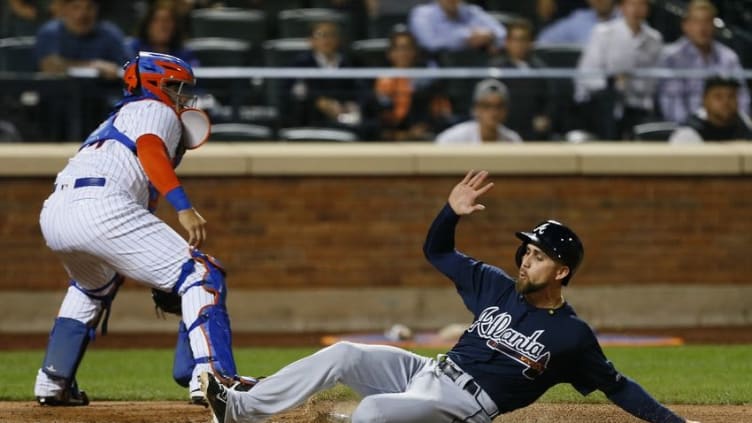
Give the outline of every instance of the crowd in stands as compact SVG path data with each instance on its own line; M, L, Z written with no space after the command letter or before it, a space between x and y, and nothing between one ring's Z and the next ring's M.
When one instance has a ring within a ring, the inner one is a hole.
M199 80L203 104L216 123L230 122L270 128L257 138L274 138L286 128L324 128L353 134L347 140L378 141L424 141L442 144L576 140L661 140L673 143L752 138L748 82L742 76L744 65L751 68L752 32L748 32L752 17L743 13L747 0L479 0L140 0L116 2L92 0L0 0L0 71L15 70L20 57L29 57L34 70L63 78L74 68L89 68L99 76L95 88L81 93L83 135L102 119L119 94L119 75L124 62L142 50L173 54L195 67L254 66L337 69L372 67L415 68L469 67L502 68L501 79L459 79L388 77L369 79L251 78L243 85L220 80ZM0 140L70 140L70 105L57 93L40 92L37 101L26 93L34 87L27 84L25 92L0 93ZM503 70L539 70L570 67L572 78L503 77ZM708 70L703 77L647 77L633 74L647 68ZM31 39L27 56L2 57L13 46L21 45ZM240 125L237 134L225 134L231 139L255 138ZM653 134L644 131L656 122L661 129Z

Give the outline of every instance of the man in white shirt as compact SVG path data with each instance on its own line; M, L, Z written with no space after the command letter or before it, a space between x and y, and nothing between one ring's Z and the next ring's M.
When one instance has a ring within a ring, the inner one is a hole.
M607 107L608 103L595 107L594 111L606 109L606 115L596 117L598 122L609 122L612 127L596 129L600 137L621 138L636 124L651 116L653 111L653 97L656 81L650 78L632 78L629 73L639 68L655 67L662 48L662 35L645 23L649 10L649 0L621 0L620 5L622 17L596 26L577 66L580 71L600 70L614 77L615 96L609 99L613 106ZM593 100L610 91L606 77L584 75L576 80L575 101L582 102Z
M502 142L521 143L522 139L516 132L503 125L507 117L509 101L508 88L501 82L494 79L485 79L476 85L473 98L474 105L473 110L474 119L453 126L440 133L436 139L436 144L480 144L490 142Z

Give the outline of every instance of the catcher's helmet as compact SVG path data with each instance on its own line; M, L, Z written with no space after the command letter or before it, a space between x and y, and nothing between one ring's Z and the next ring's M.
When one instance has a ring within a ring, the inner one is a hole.
M523 241L516 253L515 257L517 266L521 266L523 257L525 253L527 244L532 244L538 247L546 253L551 258L569 267L570 272L561 283L567 285L571 277L575 272L583 259L584 253L584 248L580 239L571 229L557 221L553 220L548 220L539 224L530 232L517 232L516 236Z
M163 102L174 108L178 105L182 107L194 98L192 90L196 82L191 66L181 59L170 55L141 51L136 57L125 64L123 79L125 85L124 90L126 96L142 96L155 99Z

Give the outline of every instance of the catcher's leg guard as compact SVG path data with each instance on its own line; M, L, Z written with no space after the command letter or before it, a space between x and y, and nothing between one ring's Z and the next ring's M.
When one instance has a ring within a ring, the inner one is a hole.
M44 405L63 406L88 405L89 401L86 394L78 389L75 377L77 370L89 343L94 337L97 325L102 321L102 332L105 333L111 305L118 288L124 279L116 273L111 280L101 287L94 289L85 289L72 279L68 291L52 328L42 366L37 375L34 391L39 403Z
M189 335L186 327L182 319L179 324L178 336L173 365L173 379L181 386L188 388L195 365L195 360L190 345Z
M213 258L197 250L193 250L192 259L195 269L176 285L175 289L181 296L181 302L183 314L183 321L187 328L194 359L193 378L197 377L202 368L210 370L221 380L228 385L239 379L231 347L232 340L230 322L225 303L226 295L225 273L220 264Z
M83 323L77 320L68 318L57 318L50 335L47 350L43 362L42 369L45 373L54 378L71 379L75 374L89 340L89 328Z
M38 383L34 390L39 404L56 406L63 405L86 405L90 402L84 391L79 391L74 378L90 339L90 330L88 326L78 320L67 318L57 318L51 332L46 352L40 373L37 377ZM45 382L51 386L44 386ZM54 392L57 388L60 392Z

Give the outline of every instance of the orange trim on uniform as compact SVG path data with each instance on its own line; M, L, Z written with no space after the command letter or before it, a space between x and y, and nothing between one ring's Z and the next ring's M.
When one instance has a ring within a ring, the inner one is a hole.
M204 267L205 271L202 277L202 280L206 280L210 272L210 269L205 260L201 257L192 257L193 260L199 263ZM201 284L202 288L206 291L213 294L215 296L213 305L217 305L219 302L219 293L217 290L209 288L204 284Z
M175 172L164 143L161 138L153 134L146 134L139 137L136 141L136 154L143 167L148 179L161 195L165 196L167 193L181 185Z

